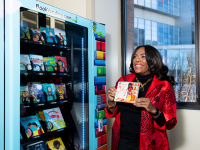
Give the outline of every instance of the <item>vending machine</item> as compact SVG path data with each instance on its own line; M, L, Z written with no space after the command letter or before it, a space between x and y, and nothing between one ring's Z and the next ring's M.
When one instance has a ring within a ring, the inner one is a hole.
M0 119L1 117L0 126L0 149L4 150L4 126L5 128L4 124L5 120L3 119L5 119L4 112L4 103L5 105L4 100L5 102L4 97L4 68L3 70L4 66L4 53L5 49L3 48L5 48L4 43L4 16L3 18L4 14L4 9L3 5L4 5L3 1L0 1L0 7L1 5L0 14L0 34L1 32L0 37L0 66L1 70L0 75Z
M0 75L0 79L4 84L0 86L1 97L5 103L2 107L2 119L5 115L4 123L0 125L5 129L3 142L4 146L3 150L30 150L34 149L52 150L56 149L61 150L107 150L107 123L104 112L106 105L106 62L105 25L98 23L35 0L4 0L5 15L3 12L0 25L2 32L6 35L0 37L2 42L1 63L4 73Z

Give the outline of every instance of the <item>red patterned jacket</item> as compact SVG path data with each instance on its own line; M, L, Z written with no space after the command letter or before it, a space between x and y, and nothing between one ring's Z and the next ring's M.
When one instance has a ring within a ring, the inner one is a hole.
M158 108L159 110L163 112L166 121L165 125L161 127L153 120L151 115L144 109L142 109L141 114L141 119L140 140L140 150L170 150L167 136L166 129L171 129L175 126L177 122L176 113L176 102L174 90L173 86L167 81L162 81L158 79L156 75L155 74L152 82L147 92L145 97L150 99L153 106ZM120 137L120 112L117 105L113 114L110 114L107 110L107 106L105 109L105 116L108 117L115 117L115 122L113 123L112 130L112 150L118 150L118 145ZM117 83L120 82L126 81L127 82L133 82L135 78L135 74L131 74L126 76L122 76L117 82L115 87L117 87Z

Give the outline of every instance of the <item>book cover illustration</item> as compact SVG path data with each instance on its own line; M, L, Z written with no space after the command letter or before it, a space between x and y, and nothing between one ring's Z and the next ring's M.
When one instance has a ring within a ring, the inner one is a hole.
M119 82L117 87L117 91L114 101L121 102L133 103L134 102L136 98L138 98L140 83L136 82Z
M44 38L40 31L36 29L30 28L29 31L33 41L44 42L45 42Z
M27 138L28 138L40 135L44 133L44 131L39 121L36 116L27 116L29 117L24 117L20 118L21 123L25 130L25 131Z
M46 41L49 43L53 43L55 41L56 44L57 42L56 38L54 38L55 36L54 29L44 27L40 27L40 31L44 33L46 36Z
M50 65L49 57L43 57L43 63L45 67L46 72L51 66Z
M25 39L26 40L30 39L30 35L28 25L29 24L25 21L20 21L20 39Z
M56 91L59 96L59 99L62 100L66 99L67 97L65 84L55 84Z
M45 118L45 121L47 125L47 131L53 131L66 127L65 122L62 115L60 110L59 107L57 107L55 108L43 110Z
M45 121L45 118L43 110L36 110L36 115L40 121Z
M53 69L55 68L55 72L56 70L57 71L56 58L54 56L50 56L52 57L49 57L50 66L49 70L46 71L54 71Z
M61 45L66 46L67 44L67 40L66 35L64 30L56 29L56 27L54 30L56 38L57 36L57 41L59 45Z
M30 60L32 61L33 65L33 71L40 71L40 70L44 71L43 58L43 56L39 55L37 55L29 54Z
M56 60L56 62L58 65L59 72L67 72L67 61L66 57L59 56L55 56Z
M46 93L47 97L47 101L52 101L57 99L55 88L55 86L52 82L51 84L43 84L44 92Z
M32 70L31 63L30 62L29 55L24 54L20 54L20 70L26 70L26 66L27 68L27 70Z
M30 144L26 146L27 150L47 150L47 146L45 141L41 141L37 142Z
M48 146L50 149L51 150L66 150L65 146L61 138L60 137L49 141L47 141Z
M45 99L43 87L41 84L30 84L28 87L30 100L32 98L33 99L33 103L45 102Z
M29 95L28 86L20 86L20 104L23 104L30 103L30 99Z

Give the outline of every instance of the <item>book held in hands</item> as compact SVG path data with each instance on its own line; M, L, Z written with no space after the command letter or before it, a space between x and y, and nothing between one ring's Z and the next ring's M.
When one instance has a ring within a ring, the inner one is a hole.
M138 98L140 83L138 82L118 82L117 91L114 101L119 102L133 103L135 100L136 99Z

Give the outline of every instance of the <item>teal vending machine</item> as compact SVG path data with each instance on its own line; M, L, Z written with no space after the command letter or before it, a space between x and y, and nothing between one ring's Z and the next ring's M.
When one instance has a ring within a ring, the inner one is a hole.
M3 8L5 7L5 13L2 13L1 28L3 34L5 31L5 36L1 35L0 39L2 44L0 46L5 51L1 51L1 66L6 71L0 74L0 79L4 84L0 85L2 106L1 113L3 119L5 116L5 121L0 124L2 135L1 146L6 150L34 150L38 149L48 150L52 150L56 149L61 150L107 150L107 123L104 112L106 105L106 56L105 25L98 23L35 0L4 0ZM3 130L5 128L5 135Z
M1 70L0 75L0 84L1 82L0 87L0 119L1 117L0 126L0 149L4 150L4 136L5 132L4 131L5 115L4 111L5 106L4 87L5 83L4 85L4 56L5 58L4 54L5 50L4 37L4 9L5 11L4 6L4 2L2 1L0 1L0 7L1 5L0 14L0 34L1 32L0 37L0 66Z

